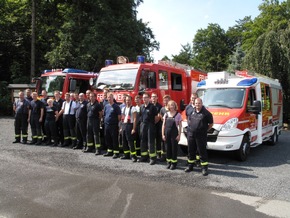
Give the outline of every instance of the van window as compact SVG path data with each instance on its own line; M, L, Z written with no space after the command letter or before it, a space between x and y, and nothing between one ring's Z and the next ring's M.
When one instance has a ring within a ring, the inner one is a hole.
M172 90L182 91L182 76L180 74L172 73L171 74L171 84Z
M255 91L256 90L253 89L249 90L248 101L247 102L247 106L250 106L254 104L252 103L256 100L256 96Z
M159 85L160 89L164 90L168 90L168 73L166 71L160 70L159 71Z
M268 85L261 83L261 91L262 97L261 95L262 100L261 98L262 102L262 108L265 112L265 110L267 111L271 110L270 97L270 89Z
M90 89L89 80L78 79L74 79L76 80L76 88L75 92L80 93L85 93L86 91L86 90Z
M271 110L271 105L270 101L271 103L270 87L268 86L264 87L266 88L266 93L265 98L266 96L265 101L265 109L269 111Z
M140 85L139 90L143 90L147 88L156 88L156 73L153 71L142 70L141 76L140 79Z

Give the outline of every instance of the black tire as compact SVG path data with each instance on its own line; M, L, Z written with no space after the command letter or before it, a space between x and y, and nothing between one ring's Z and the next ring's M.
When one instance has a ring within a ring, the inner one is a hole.
M275 128L275 130L272 136L270 137L269 144L270 145L274 146L278 141L278 138L279 136L277 132L277 128Z
M182 145L180 145L180 148L182 152L186 155L188 154L188 146Z
M248 136L246 135L244 135L243 140L242 140L240 148L235 152L237 160L241 161L245 161L247 158L250 152L250 141Z

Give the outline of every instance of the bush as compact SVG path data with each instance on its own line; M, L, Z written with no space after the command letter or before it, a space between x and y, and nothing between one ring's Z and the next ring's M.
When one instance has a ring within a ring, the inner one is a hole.
M6 115L4 116L11 115L12 115L12 105L11 101L10 94L8 87L8 83L5 81L1 81L0 84L0 114L1 116Z

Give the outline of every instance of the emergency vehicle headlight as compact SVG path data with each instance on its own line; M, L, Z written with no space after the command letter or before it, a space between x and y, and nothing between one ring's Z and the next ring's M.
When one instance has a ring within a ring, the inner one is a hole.
M253 78L251 79L245 79L241 81L236 85L238 86L250 86L256 83L257 82L257 78Z
M238 118L232 118L230 119L222 126L221 131L227 131L233 128L236 128L238 123Z

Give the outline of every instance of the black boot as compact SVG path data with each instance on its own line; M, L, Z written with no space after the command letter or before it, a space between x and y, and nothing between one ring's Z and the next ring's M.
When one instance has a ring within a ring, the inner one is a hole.
M52 145L54 143L52 143L50 138L47 138L46 142L44 143L47 145Z
M150 161L149 165L150 164L151 165L155 165L156 163L156 158L151 158Z
M113 153L112 152L108 152L103 155L104 157L108 157L113 156Z
M167 169L170 169L171 166L171 162L168 162L166 166Z
M206 166L202 166L202 174L203 176L207 176L208 174L208 167Z
M42 139L38 139L36 143L36 145L41 145L42 143Z
M128 154L124 154L120 159L124 160L129 159L130 159L130 155Z
M27 144L27 137L23 137L22 144Z
M32 145L36 144L37 140L35 139L34 139L28 144Z
M140 156L142 157L137 161L140 162L148 162L148 157L144 156Z
M189 172L193 171L193 164L188 164L187 169L186 167L185 172Z
M113 154L112 158L115 159L119 158L119 154L115 153L116 154Z
M131 159L133 162L137 162L137 156L136 155L132 155L131 158Z
M171 170L175 170L177 165L177 163L172 163L170 169Z
M89 146L86 148L87 149L82 152L86 153L93 153L94 151L94 147L93 146Z
M14 142L13 140L13 143L20 143L20 139L18 138L16 138Z
M96 148L95 156L96 155L101 155L101 151L100 148Z

